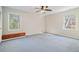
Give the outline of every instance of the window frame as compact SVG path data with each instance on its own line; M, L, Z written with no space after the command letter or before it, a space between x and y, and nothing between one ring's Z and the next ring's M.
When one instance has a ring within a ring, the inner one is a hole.
M16 31L20 30L21 26L21 18L22 18L20 14L11 12L8 12L8 31ZM10 18L10 14L16 15L19 16L19 28L17 29L10 29L9 24L10 26L10 20L9 22Z

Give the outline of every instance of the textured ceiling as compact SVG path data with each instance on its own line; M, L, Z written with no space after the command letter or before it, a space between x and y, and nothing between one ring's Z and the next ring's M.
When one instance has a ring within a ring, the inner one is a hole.
M6 6L9 8L17 9L25 12L33 13L38 10L35 8L40 8L40 6ZM67 9L70 8L76 8L72 6L50 6L47 8L52 9L52 12L47 12L47 14L52 13L54 13L58 11L62 11Z

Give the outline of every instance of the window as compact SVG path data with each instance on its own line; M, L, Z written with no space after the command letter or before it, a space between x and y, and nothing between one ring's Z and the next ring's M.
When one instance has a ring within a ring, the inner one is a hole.
M15 30L20 29L20 16L15 14L10 13L9 16L9 17L8 21L9 19L8 23L9 25L8 26L9 30Z
M76 17L73 15L68 15L66 16L65 17L64 27L67 31L67 29L69 30L73 29L71 30L76 29Z

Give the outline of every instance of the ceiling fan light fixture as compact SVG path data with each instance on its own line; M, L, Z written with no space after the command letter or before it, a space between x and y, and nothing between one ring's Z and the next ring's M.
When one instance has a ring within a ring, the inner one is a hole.
M41 6L36 12L46 13L50 11L53 11L47 7L49 6Z
M46 11L45 10L41 10L41 13L45 13Z
M43 10L41 10L41 13L46 12Z

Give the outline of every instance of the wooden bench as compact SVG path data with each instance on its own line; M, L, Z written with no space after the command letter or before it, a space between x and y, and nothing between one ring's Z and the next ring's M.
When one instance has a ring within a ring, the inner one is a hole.
M18 37L23 36L25 36L25 32L21 32L17 33L13 33L11 34L2 35L2 40L7 39Z

